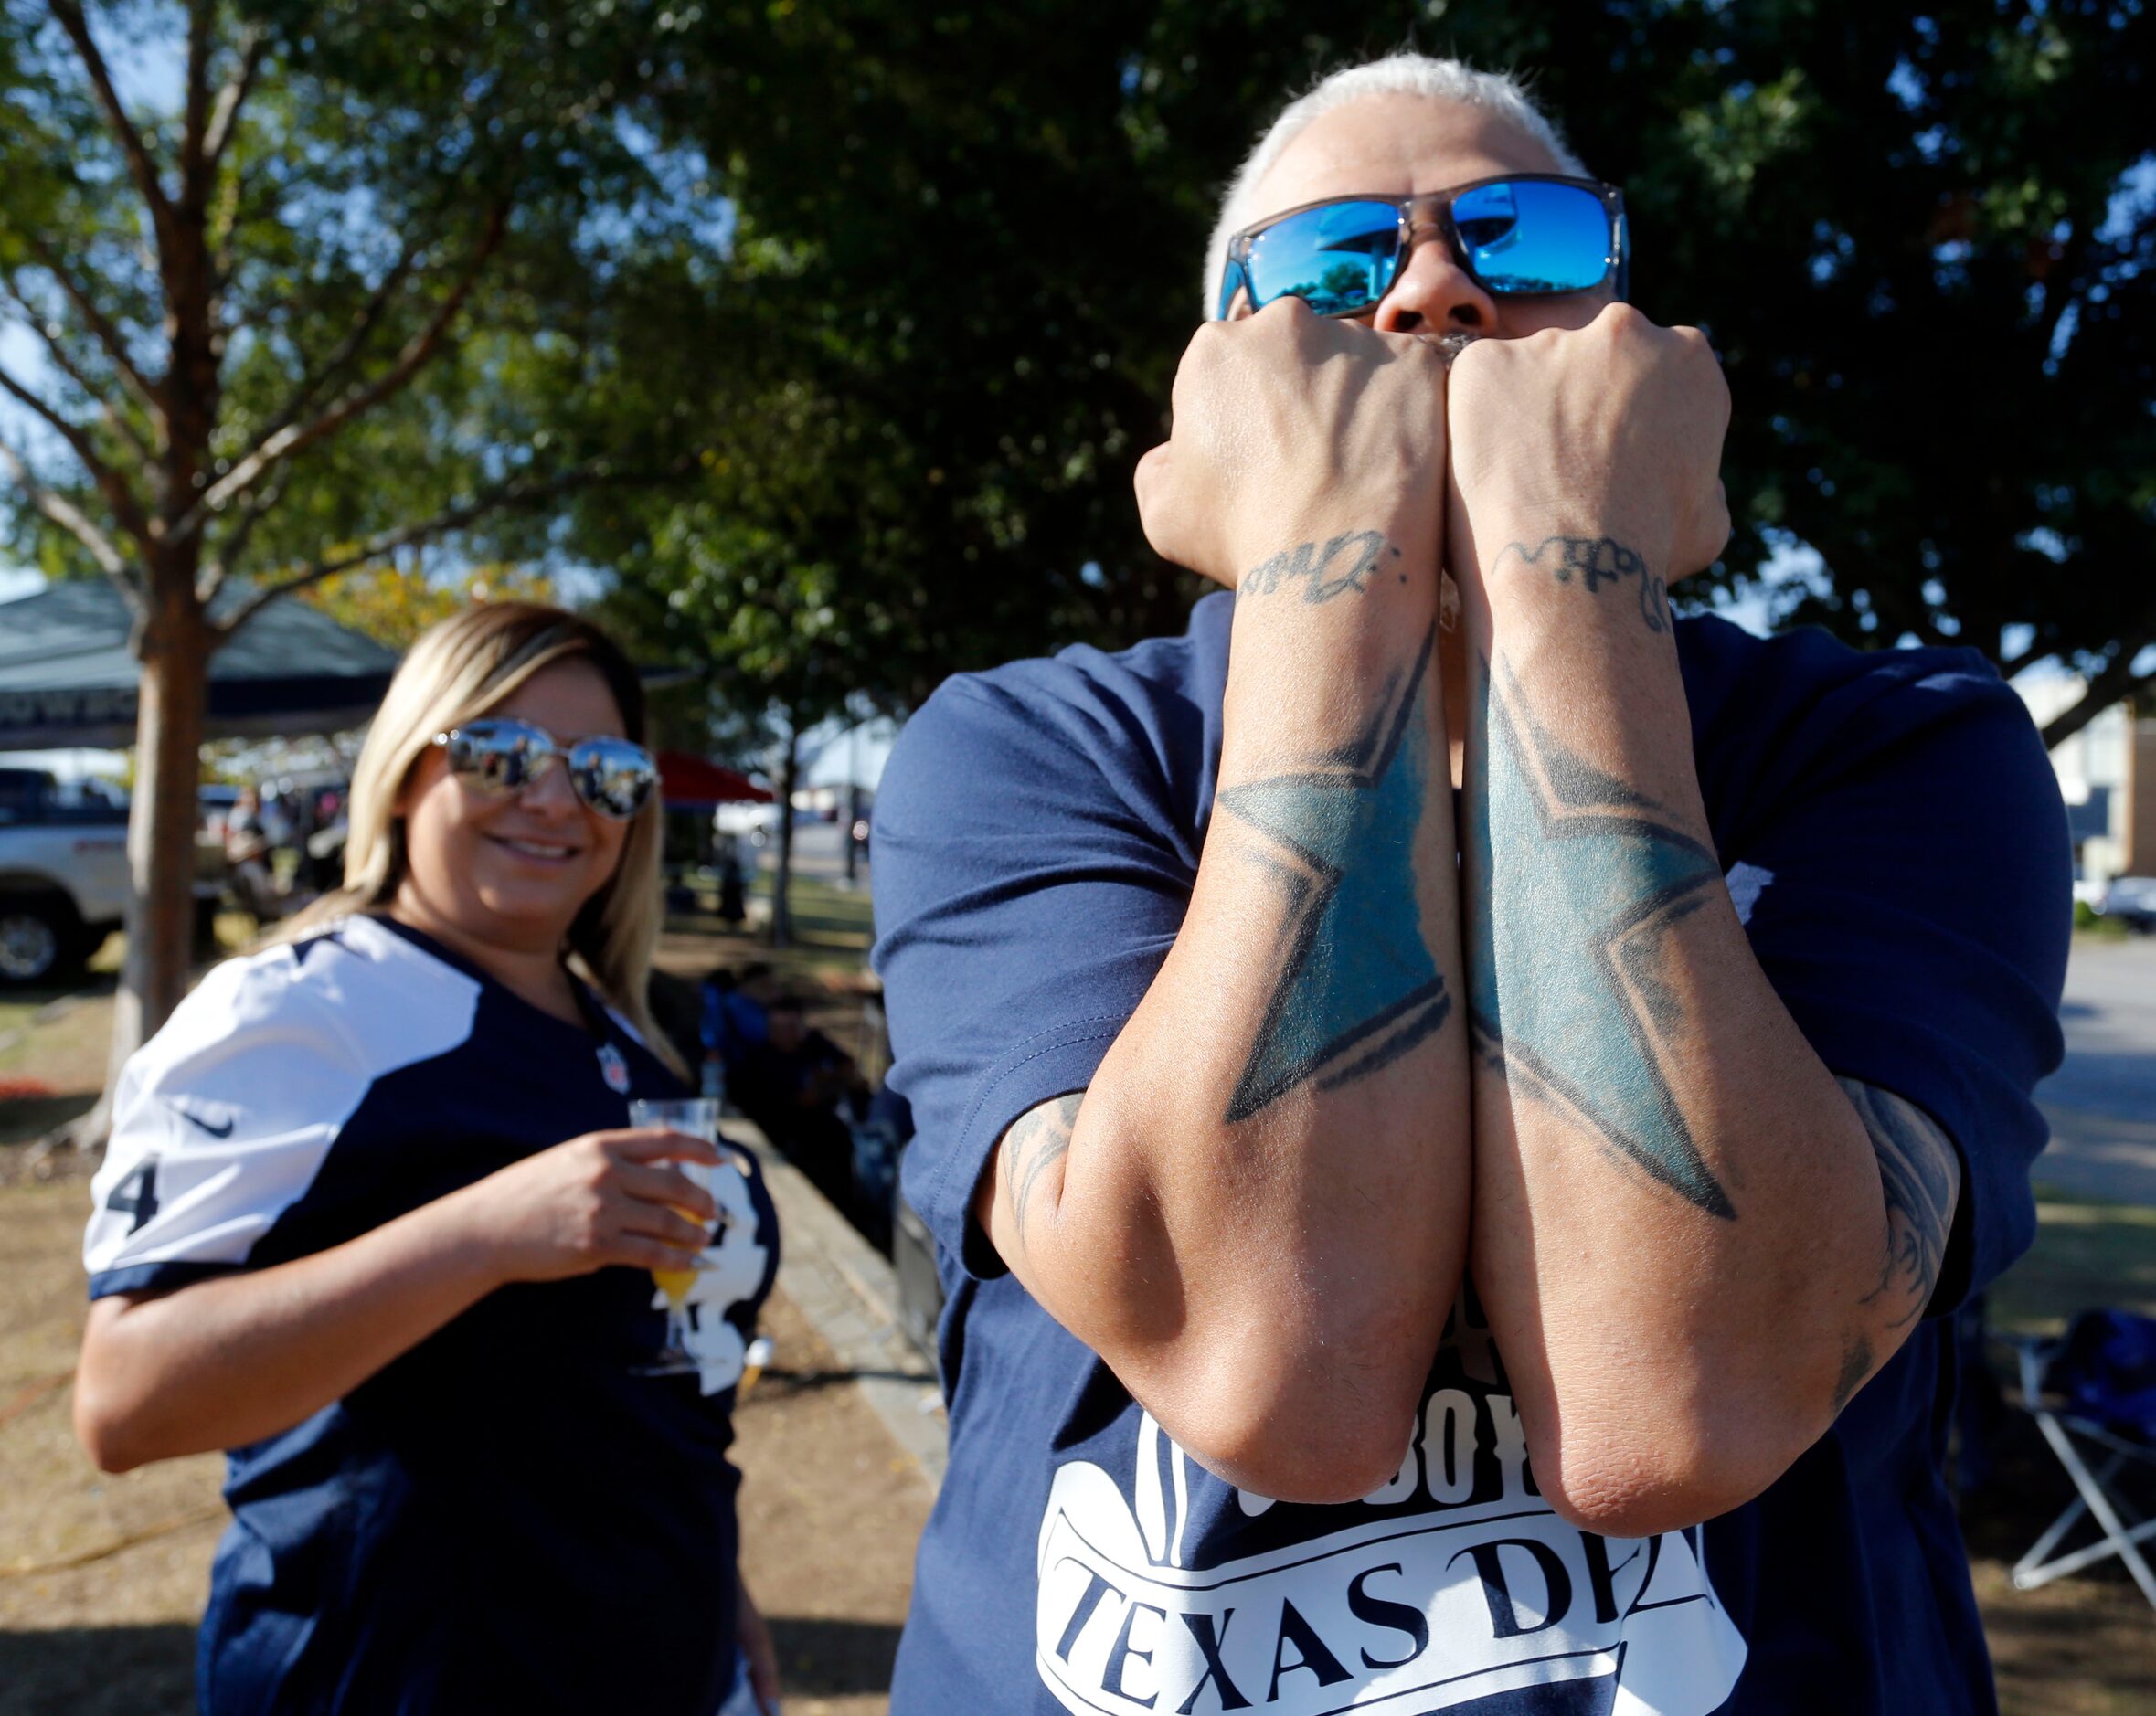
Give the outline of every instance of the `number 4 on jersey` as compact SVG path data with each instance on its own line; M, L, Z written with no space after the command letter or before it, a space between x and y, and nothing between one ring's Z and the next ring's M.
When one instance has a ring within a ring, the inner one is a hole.
M154 1218L159 1206L155 1193L156 1162L155 1158L147 1158L113 1189L107 1201L107 1210L132 1215L133 1220L128 1231L131 1234L139 1231Z

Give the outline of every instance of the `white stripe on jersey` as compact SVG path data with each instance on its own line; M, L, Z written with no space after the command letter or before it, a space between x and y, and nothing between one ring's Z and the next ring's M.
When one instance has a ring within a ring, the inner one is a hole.
M123 1069L115 1096L113 1135L91 1191L96 1207L85 1235L84 1262L92 1276L154 1263L240 1265L281 1213L306 1192L344 1125L378 1077L454 1049L471 1036L481 985L366 917L354 917L338 926L335 938L234 959L214 969Z

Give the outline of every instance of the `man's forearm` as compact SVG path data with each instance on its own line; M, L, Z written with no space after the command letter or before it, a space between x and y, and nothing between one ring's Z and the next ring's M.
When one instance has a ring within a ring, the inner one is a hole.
M1873 1361L1863 1297L1875 1284L1887 1215L1865 1130L1760 973L1732 906L1705 819L1662 567L1668 544L1607 533L1599 519L1525 511L1474 520L1464 581L1472 673L1465 803L1464 894L1476 1067L1474 1276L1507 1360L1544 1489L1587 1524L1629 1531L1688 1522L1746 1499L1826 1427L1856 1346Z
M1265 1493L1333 1499L1373 1487L1397 1463L1462 1263L1468 1203L1467 1070L1458 954L1456 853L1435 636L1434 543L1401 544L1389 530L1342 528L1299 536L1249 568L1238 593L1216 800L1188 914L1162 970L1074 1112L1035 1111L1007 1133L991 1232L1027 1284L1199 1457ZM1101 1236L1113 1235L1115 1268L1099 1269Z

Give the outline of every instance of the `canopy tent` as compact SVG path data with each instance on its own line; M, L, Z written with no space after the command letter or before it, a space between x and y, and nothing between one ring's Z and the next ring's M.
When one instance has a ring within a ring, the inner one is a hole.
M708 810L727 802L771 802L772 794L737 771L688 753L668 750L658 753L663 802L668 810Z
M59 582L37 594L0 604L0 751L59 747L119 747L135 739L140 666L130 651L131 614L120 591L101 579ZM395 652L297 600L279 600L264 609L211 659L206 736L215 738L332 733L362 725L377 709L399 659ZM241 600L247 592L234 588L228 598Z

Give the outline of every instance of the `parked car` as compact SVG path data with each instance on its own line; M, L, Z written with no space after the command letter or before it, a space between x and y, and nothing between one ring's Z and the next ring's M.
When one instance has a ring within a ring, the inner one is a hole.
M2114 879L2107 891L2100 909L2104 917L2119 919L2140 933L2156 933L2156 877L2127 876Z
M197 791L198 819L197 843L214 843L221 847L224 838L226 822L239 796L239 788L219 783L205 783Z
M49 986L69 981L122 917L130 886L126 846L127 805L119 795L94 782L65 786L43 769L0 768L0 987Z

